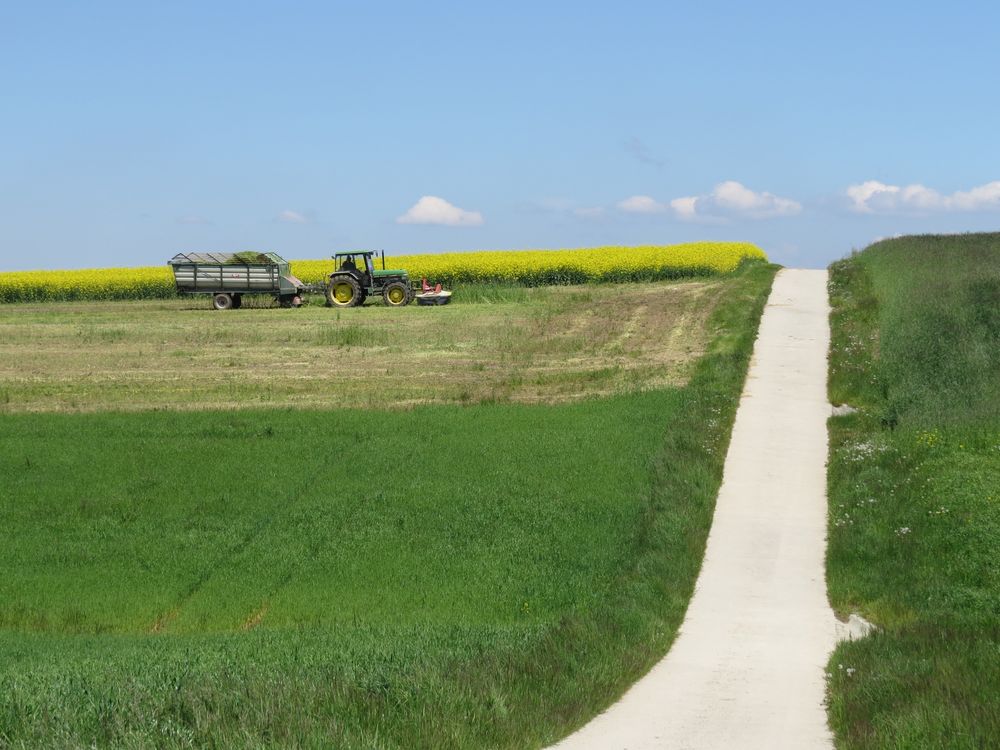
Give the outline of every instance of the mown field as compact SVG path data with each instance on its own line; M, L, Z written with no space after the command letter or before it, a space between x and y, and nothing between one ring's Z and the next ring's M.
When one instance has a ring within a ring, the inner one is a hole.
M0 747L536 747L554 741L606 705L665 652L679 625L699 567L733 418L757 325L775 268L753 263L711 282L506 292L468 308L384 310L242 310L233 315L169 304L15 306L5 311L0 327L6 399L0 402L0 529ZM351 373L338 383L332 368L289 400L290 381L275 380L273 401L250 399L238 383L267 365L251 357L287 343L275 366L296 351L301 373L318 368L313 356L331 357ZM137 360L150 372L125 392L106 384ZM32 358L33 383L19 381L6 356L19 351ZM587 361L604 359L638 374L618 380ZM395 393L392 378L408 371L419 381L414 391ZM242 377L212 381L229 356ZM362 394L355 408L329 408L351 391ZM486 387L439 383L450 371ZM393 409L375 409L380 382ZM554 386L542 377L555 362L562 368ZM635 325L602 318L608 306ZM566 349L547 361L549 347ZM57 383L60 368L74 375Z
M840 645L830 661L831 720L842 748L995 748L1000 737L1000 351L1000 234L912 237L883 241L831 267L832 334L830 400L859 407L859 413L832 419L829 493L831 516L827 579L833 607L843 614L858 610L881 629L872 638Z
M388 267L406 269L414 282L422 277L449 285L494 284L533 286L578 284L593 282L634 282L729 274L743 262L767 260L764 251L749 243L723 242L698 242L665 246L607 247L555 250L490 251L393 256L386 259ZM0 273L0 303L79 300L166 299L176 296L171 269L165 264L157 267L92 269L59 271L29 271ZM306 283L323 283L334 268L332 259L291 261L291 271Z
M712 335L705 322L727 290L727 282L714 278L679 282L532 288L467 286L456 302L441 308L367 306L362 310L332 310L316 304L293 310L268 307L217 312L209 309L202 298L145 301L42 303L0 306L0 412L127 410L159 408L333 407L337 406L402 407L425 403L475 403L486 401L549 403L685 383Z

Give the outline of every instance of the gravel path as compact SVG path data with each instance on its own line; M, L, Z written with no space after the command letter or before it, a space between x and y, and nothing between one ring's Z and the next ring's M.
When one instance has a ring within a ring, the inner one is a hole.
M736 420L702 570L680 634L666 657L604 713L556 746L561 750L752 748L832 748L824 706L824 666L836 639L835 619L826 599L824 568L826 515L827 395L828 304L825 271L782 270L778 275L765 310Z

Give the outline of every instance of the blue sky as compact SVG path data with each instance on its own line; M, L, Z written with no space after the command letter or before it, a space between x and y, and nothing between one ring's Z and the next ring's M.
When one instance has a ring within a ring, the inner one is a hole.
M267 249L291 258L321 258L338 249L368 247L397 252L665 243L703 239L757 241L776 261L792 266L821 266L876 238L901 233L1000 229L1000 59L997 48L1000 8L996 3L841 2L673 3L95 2L39 2L0 6L0 270L158 264L178 251Z

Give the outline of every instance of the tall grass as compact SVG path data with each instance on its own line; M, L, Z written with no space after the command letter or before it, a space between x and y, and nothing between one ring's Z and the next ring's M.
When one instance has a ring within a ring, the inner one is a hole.
M475 304L522 303L527 302L529 298L528 289L522 285L510 283L463 283L455 287L453 291L453 301L460 304Z
M1000 234L908 237L883 242L832 266L833 340L831 352L831 400L860 406L860 413L831 420L829 588L834 607L843 613L859 610L882 629L876 637L840 646L831 659L831 719L841 746L851 748L981 748L994 745L1000 735L1000 570L996 551L1000 534Z

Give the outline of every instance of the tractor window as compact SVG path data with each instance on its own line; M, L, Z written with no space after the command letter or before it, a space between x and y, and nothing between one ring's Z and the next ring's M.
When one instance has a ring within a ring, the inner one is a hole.
M368 255L370 256L365 256L365 260L368 273L373 276L374 268L372 256Z

